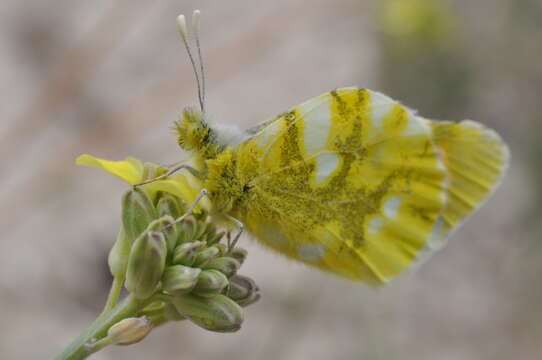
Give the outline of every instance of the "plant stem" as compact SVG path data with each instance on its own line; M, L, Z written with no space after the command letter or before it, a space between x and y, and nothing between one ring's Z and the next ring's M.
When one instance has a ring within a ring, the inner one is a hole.
M110 291L108 295L107 301L103 311L102 314L106 313L112 310L117 304L120 294L121 293L124 281L124 277L121 278L120 276L115 276L112 283Z
M125 318L132 317L152 300L151 299L139 300L131 294L109 311L105 311L78 337L55 359L58 360L75 360L84 359L99 349L93 349L88 345L101 339L106 335L109 328L116 323Z
M100 350L113 343L113 341L109 336L105 336L105 337L89 345L88 343L86 346L90 354L94 353Z

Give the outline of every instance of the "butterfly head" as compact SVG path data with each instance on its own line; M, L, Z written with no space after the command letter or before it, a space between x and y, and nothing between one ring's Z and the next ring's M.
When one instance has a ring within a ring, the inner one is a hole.
M199 38L199 20L200 14L199 10L195 10L192 19L192 30L196 44L197 56L197 60L193 54L193 50L188 41L188 34L185 17L181 14L177 18L179 33L183 42L193 69L196 81L199 104L199 109L195 107L188 107L183 110L180 120L176 122L177 140L182 149L206 154L213 151L216 146L212 138L212 132L205 119L205 84L204 69Z
M180 120L176 122L177 141L181 148L187 151L198 151L209 146L212 142L212 131L204 119L202 112L197 107L187 107L182 112Z
M197 152L205 158L213 158L228 146L233 146L237 145L247 138L247 133L234 126L224 126L215 123L210 127L206 112L205 101L205 75L199 37L199 21L200 14L199 10L195 10L192 19L192 33L196 44L195 51L189 44L189 38L184 15L180 15L177 19L178 23L179 33L186 49L195 77L198 92L199 108L193 107L188 107L183 110L180 120L176 123L177 137L178 142L182 149L189 151ZM197 58L193 55L197 53Z

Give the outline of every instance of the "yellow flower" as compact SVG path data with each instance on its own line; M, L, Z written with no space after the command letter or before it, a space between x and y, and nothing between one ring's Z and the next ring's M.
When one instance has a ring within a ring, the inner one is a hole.
M76 159L76 164L98 168L120 178L131 185L137 184L163 174L168 170L164 167L150 163L143 164L138 158L128 157L124 160L120 161L114 161L97 158L87 154L83 154ZM149 192L149 196L153 199L158 191L170 193L185 201L189 204L193 202L197 195L197 191L184 174L176 174L162 180L158 180L143 186Z

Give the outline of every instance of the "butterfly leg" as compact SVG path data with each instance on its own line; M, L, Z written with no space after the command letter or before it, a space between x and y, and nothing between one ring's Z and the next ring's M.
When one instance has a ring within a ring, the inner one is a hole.
M244 224L240 221L237 219L233 217L228 215L227 217L228 219L236 224L238 228L238 231L233 240L234 241L230 241L230 237L228 235L228 252L231 252L234 248L240 237L244 231Z
M183 169L187 169L190 173L196 177L201 178L200 174L197 170L190 166L185 164L183 164L174 167L166 173L151 179L132 185L134 189L139 186L140 186L154 182L166 178Z
M163 227L162 229L166 229L171 227L183 221L189 216L192 214L194 209L198 203L204 196L208 196L208 190L204 189L202 189L198 194L193 202L189 208L183 215L176 219L171 223Z

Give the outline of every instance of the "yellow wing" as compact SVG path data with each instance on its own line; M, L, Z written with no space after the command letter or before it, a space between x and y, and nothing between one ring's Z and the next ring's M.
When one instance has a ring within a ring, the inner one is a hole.
M435 225L434 230L425 250L435 250L441 247L449 235L462 224L465 219L484 202L500 183L508 167L510 154L508 148L496 132L483 126L482 124L469 120L456 123L445 121L434 121L423 119L432 131L432 137L440 152L447 171L446 196L447 200L445 207Z
M472 154L472 161L486 162L484 155L492 150L461 137L461 130L454 130L458 136L443 135L444 129L415 115L409 110L384 95L364 89L344 88L321 95L266 123L259 132L236 148L231 156L236 162L235 178L246 184L247 196L234 204L231 213L245 223L247 229L266 245L292 258L348 278L374 284L384 283L400 273L416 261L437 233L442 238L447 232L440 224L443 220L448 228L453 228L468 212L472 211L496 182L496 177L478 172L453 159L456 147L472 146L479 154ZM448 193L464 200L465 193L470 195L474 190L460 182L470 179L488 185L470 198L470 208L460 207L451 195L447 201ZM498 176L505 159L497 158L490 164ZM499 139L493 138L493 148L504 149ZM482 134L488 131L478 126Z

